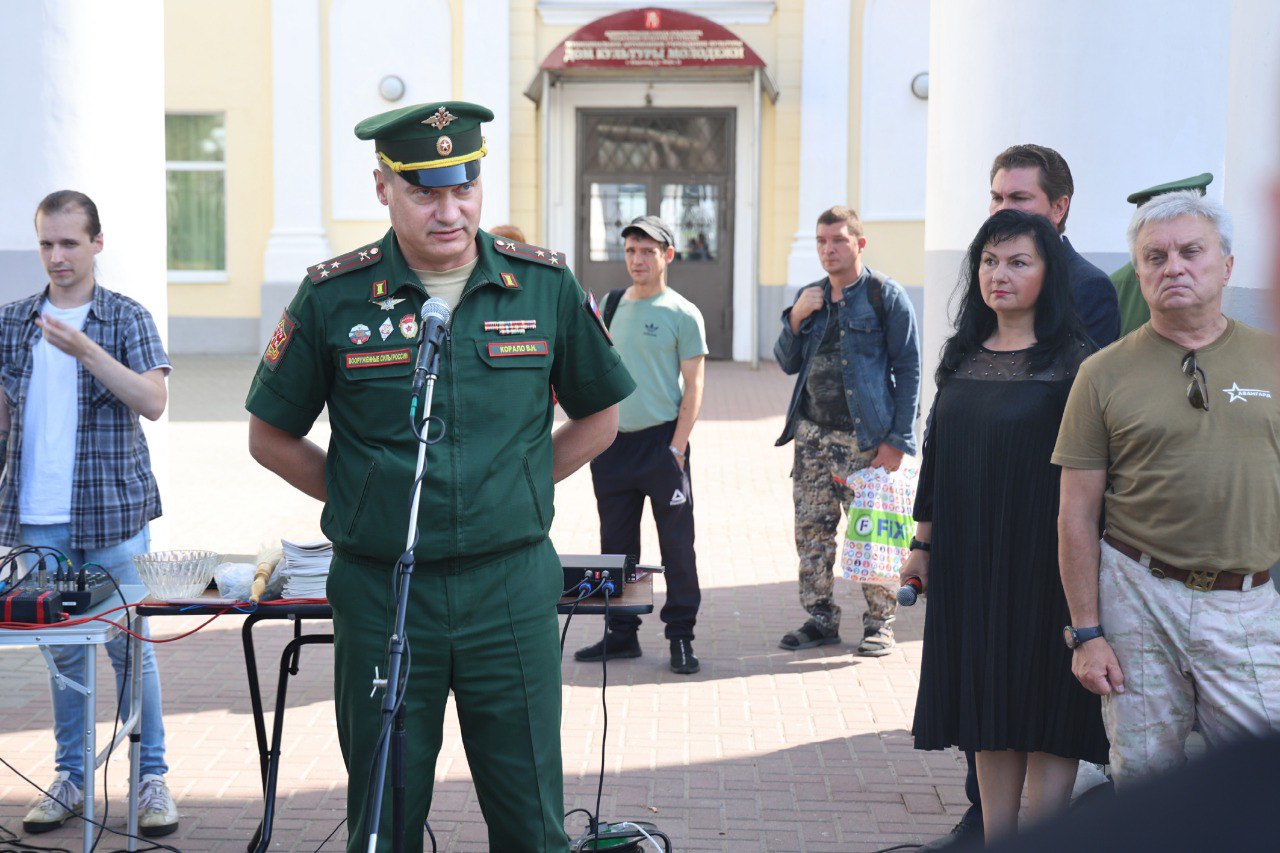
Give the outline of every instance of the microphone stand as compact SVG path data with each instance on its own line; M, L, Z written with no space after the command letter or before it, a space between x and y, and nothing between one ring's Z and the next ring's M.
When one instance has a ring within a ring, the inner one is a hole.
M439 371L439 352L437 348L427 369L422 431L418 436L418 449L405 550L398 562L398 595L394 629L389 642L388 670L385 679L378 678L375 668L374 689L381 687L385 690L381 708L382 729L391 723L390 737L380 739L374 770L371 812L368 821L368 853L376 853L379 826L389 753L391 758L392 780L392 853L404 853L405 783L405 713L403 703L396 702L401 689L401 665L407 643L405 629L410 583L415 564L413 549L416 539L422 485L426 475L427 430L430 422L434 385ZM410 410L410 420L412 425L418 399L415 393Z

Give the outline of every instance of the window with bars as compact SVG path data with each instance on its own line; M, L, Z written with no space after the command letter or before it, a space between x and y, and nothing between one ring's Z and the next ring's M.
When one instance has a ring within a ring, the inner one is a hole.
M590 160L585 166L586 170L614 173L665 172L728 173L731 154L727 141L731 121L726 114L658 113L645 112L587 116L585 148Z
M167 228L167 259L170 282L220 282L226 280L226 141L225 120L223 114L167 114L166 119Z

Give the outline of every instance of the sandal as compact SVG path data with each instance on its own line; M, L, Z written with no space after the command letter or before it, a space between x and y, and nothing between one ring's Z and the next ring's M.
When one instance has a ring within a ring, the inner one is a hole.
M840 642L838 631L825 629L812 619L805 622L798 630L790 632L783 637L779 643L779 647L785 650L793 651L815 647L823 645L836 644Z

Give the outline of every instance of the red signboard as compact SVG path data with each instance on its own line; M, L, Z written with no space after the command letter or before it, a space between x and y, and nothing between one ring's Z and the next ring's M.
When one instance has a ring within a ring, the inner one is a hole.
M762 67L766 64L743 40L724 27L703 17L670 9L644 8L617 13L601 18L581 28L558 45L540 66L546 70L566 70L575 68L646 69L705 67Z

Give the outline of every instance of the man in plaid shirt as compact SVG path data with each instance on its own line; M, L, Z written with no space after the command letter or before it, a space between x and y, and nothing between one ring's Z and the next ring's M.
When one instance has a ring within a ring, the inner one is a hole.
M131 558L149 549L148 521L161 515L160 499L138 415L157 420L167 404L166 375L171 368L151 315L139 303L95 284L94 257L104 248L97 208L85 194L60 190L42 200L35 217L41 259L49 276L49 286L32 296L0 307L0 458L5 466L0 487L0 544L41 546L62 552L75 568L94 563L111 573L120 584L140 582ZM49 789L23 820L29 834L54 830L82 809L85 768L83 703L77 692L52 689L57 775ZM143 643L139 825L144 836L160 836L176 831L179 816L165 784L164 735L159 677L152 645ZM82 646L49 646L59 671L73 682L84 683L87 656ZM122 634L106 646L122 690L128 639ZM129 695L125 691L122 714L128 716ZM53 559L41 557L52 572Z

